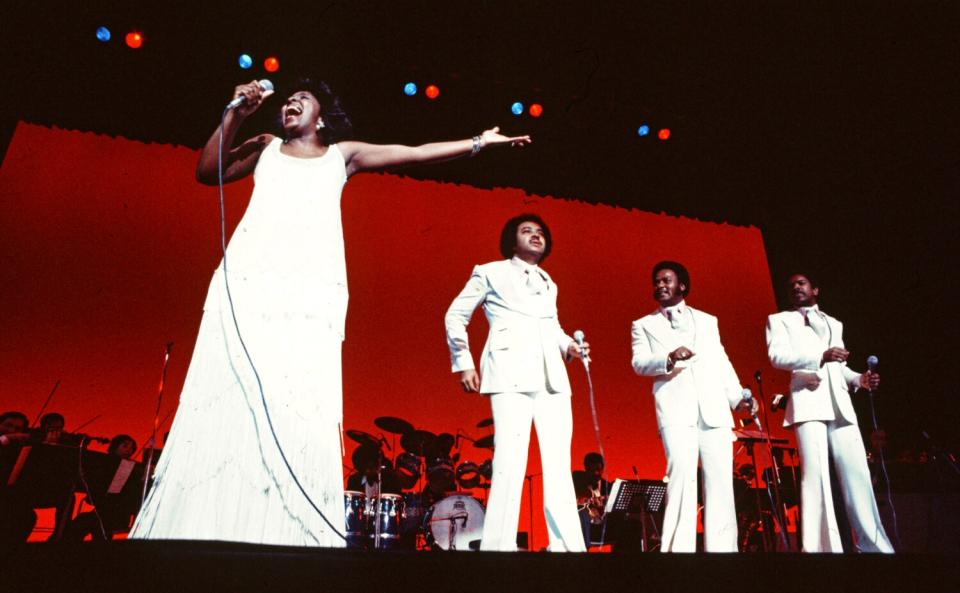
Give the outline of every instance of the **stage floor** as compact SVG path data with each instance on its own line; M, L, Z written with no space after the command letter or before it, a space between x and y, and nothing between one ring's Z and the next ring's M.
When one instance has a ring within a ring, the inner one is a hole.
M784 592L823 593L834 591L880 592L887 591L960 591L960 557L947 555L836 555L758 554L716 555L610 554L365 552L361 551L275 547L216 542L162 542L118 541L107 544L58 545L31 544L5 552L0 559L0 585L4 591L111 592L115 591L160 592L216 591L411 592L552 592L627 591Z

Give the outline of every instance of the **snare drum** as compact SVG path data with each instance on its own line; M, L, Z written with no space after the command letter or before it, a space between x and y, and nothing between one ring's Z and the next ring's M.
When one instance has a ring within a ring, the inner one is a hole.
M466 551L470 550L470 543L481 540L484 518L484 510L481 504L474 498L460 494L455 494L442 499L431 507L425 517L424 522L428 545L446 550L459 550Z
M367 521L366 514L366 498L363 493L355 491L344 491L345 517L345 534L349 537L358 537L363 535L365 531Z
M393 494L382 493L378 499L373 499L371 504L367 510L369 526L368 531L370 538L376 538L376 523L378 519L376 512L377 506L379 506L380 539L393 540L400 539L402 518L404 504L403 495Z

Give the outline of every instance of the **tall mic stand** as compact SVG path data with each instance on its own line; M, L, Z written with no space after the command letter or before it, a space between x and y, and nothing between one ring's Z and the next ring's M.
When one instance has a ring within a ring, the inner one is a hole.
M375 522L374 537L374 549L380 550L381 540L381 522L382 492L382 472L384 461L382 447L378 449L377 474L377 497L374 502L374 518Z
M585 356L581 359L587 377L593 424L598 451L604 461L603 465L604 469L601 475L601 481L606 482L606 475L607 459L603 447L600 431L591 373L589 356ZM607 525L606 516L602 522L600 545L602 546L606 544L605 538ZM583 346L583 334L579 329L574 335L578 345ZM590 542L584 542L589 547Z
M144 480L141 499L141 506L144 505L149 485L154 454L156 447L156 437L159 426L159 416L164 389L166 375L171 353L173 342L167 342L158 390L158 395L152 431L149 442L149 451L144 470Z
M758 428L762 438L766 444L769 457L773 471L774 481L772 489L773 495L773 516L779 531L779 536L778 540L784 551L790 550L786 532L786 515L781 494L781 478L777 460L773 454L773 448L769 433L758 424ZM767 410L763 389L761 372L757 371L755 376L758 392L758 400L764 414L764 422L769 429ZM755 460L755 468L757 467Z

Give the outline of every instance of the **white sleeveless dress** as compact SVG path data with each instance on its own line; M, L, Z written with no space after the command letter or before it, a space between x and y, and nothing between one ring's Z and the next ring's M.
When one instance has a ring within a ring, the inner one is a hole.
M342 532L344 517L340 426L342 419L341 348L348 297L340 208L341 191L347 179L343 155L335 144L320 158L302 159L281 154L279 138L265 147L254 173L255 186L250 203L227 248L226 269L240 331L261 381L275 432L297 478L322 513ZM230 312L221 263L211 281L197 340L173 425L157 468L155 484L129 535L133 539L192 539L335 547L344 545L298 489L273 440L255 376L241 346Z

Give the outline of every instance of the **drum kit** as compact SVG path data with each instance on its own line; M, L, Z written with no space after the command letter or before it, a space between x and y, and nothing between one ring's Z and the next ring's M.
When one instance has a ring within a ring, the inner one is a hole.
M352 546L379 549L420 549L465 550L476 549L483 530L485 500L492 476L492 462L489 458L479 463L462 457L461 441L470 442L476 453L494 448L493 433L474 439L458 430L456 435L417 429L407 421L397 417L383 416L375 419L374 424L383 431L392 435L393 447L383 435L377 436L355 429L347 430L346 435L361 446L377 450L380 459L378 485L398 484L400 493L379 492L368 497L364 491L348 490L344 493L345 533ZM492 418L486 418L475 425L480 429L493 427ZM390 457L382 449L395 453L398 436L402 451ZM482 498L473 496L474 490L480 490Z

